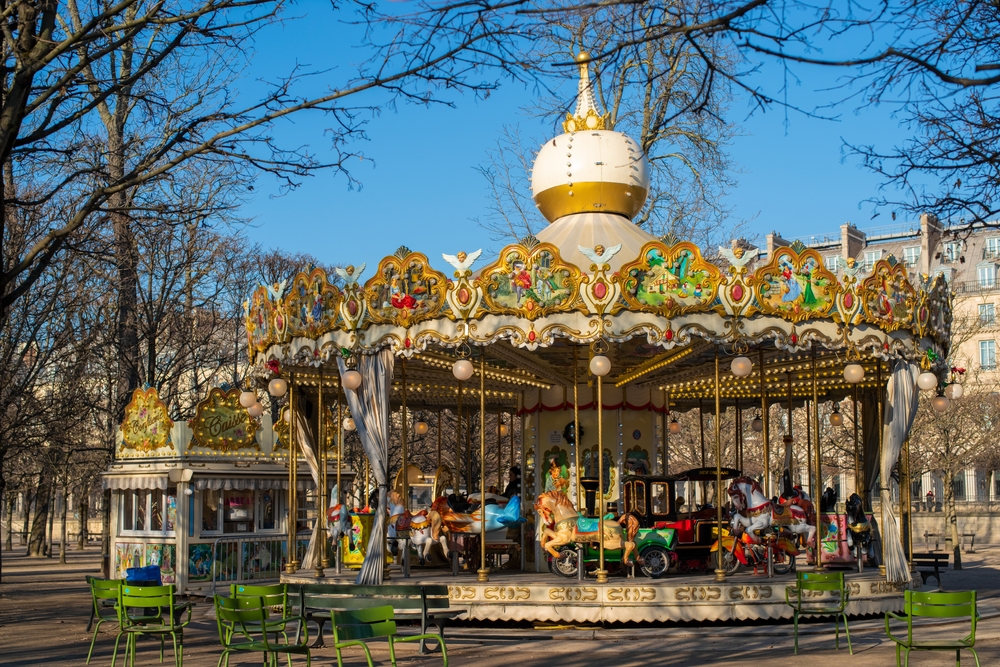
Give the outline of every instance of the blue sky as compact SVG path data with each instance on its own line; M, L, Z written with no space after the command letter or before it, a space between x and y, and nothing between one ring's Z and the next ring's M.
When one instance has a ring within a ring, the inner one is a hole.
M262 176L242 213L254 220L249 236L266 246L310 253L325 262L341 264L368 262L367 279L378 260L403 245L425 253L439 269L445 266L440 253L498 247L472 219L483 215L487 200L486 183L474 167L484 162L504 123L520 123L524 134L544 137L552 133L552 124L527 118L518 110L538 93L519 84L507 84L484 101L456 96L455 108L400 105L396 110L384 108L365 127L370 140L351 146L364 152L366 159L351 162L353 175L363 183L361 189L349 190L347 178L326 172L305 180L300 188L279 196L278 183ZM746 101L735 100L729 117L742 134L729 146L738 184L728 194L727 204L734 209L734 222L748 219L747 232L761 236L775 229L788 238L834 232L847 220L863 228L892 224L888 211L872 220L873 206L863 201L877 194L878 178L860 168L856 158L843 159L842 138L855 143L875 142L885 149L906 137L887 109L873 109L857 115L850 109L838 110L839 121L818 120L780 109L748 116ZM309 6L310 16L269 28L258 35L251 73L253 77L272 78L298 64L313 70L336 69L312 83L338 84L363 53L352 46L355 29L340 23L330 11ZM274 135L287 145L305 145L322 159L330 144L324 132L332 121L317 115L300 117L276 127ZM800 82L791 84L787 99L807 109L828 100L827 93L816 92L831 85L839 73L799 69ZM760 81L776 91L782 74L772 69ZM375 96L357 102L380 103L382 98Z

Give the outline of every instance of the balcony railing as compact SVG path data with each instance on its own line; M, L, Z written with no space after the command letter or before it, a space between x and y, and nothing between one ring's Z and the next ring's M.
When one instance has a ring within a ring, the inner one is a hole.
M982 294L997 291L1000 287L1000 283L993 281L961 281L952 283L952 290L957 294Z

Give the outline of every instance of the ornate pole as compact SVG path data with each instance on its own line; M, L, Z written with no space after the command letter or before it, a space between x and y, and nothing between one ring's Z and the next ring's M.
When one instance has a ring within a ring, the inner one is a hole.
M497 414L497 428L496 432L497 440L497 452L498 456L497 465L497 482L498 494L501 494L503 490L502 477L502 460L503 446L501 429L502 423L502 413L498 403Z
M883 396L881 359L876 358L877 409L878 458L879 468L881 471L881 457L883 446ZM882 553L881 562L879 569L881 575L886 576L886 567L885 562L886 550L884 536L884 528L885 524L884 515L884 507L881 498L881 492L879 493L880 505L880 515L879 532L881 539ZM880 478L880 487L886 482Z
M513 429L514 425L514 413L509 414L510 422L508 431L511 467L515 465L515 458L514 435ZM522 469L521 478L521 486L523 486L523 471ZM523 500L523 487L519 495L520 495Z
M440 469L441 465L442 435L442 411L440 408L437 412L437 449L436 456L437 464L435 470Z
M701 467L704 468L707 464L706 457L703 401L700 397L698 402L699 418L700 448L701 458ZM705 481L700 482L701 496L701 504L707 504L707 486Z
M858 420L859 416L858 407L858 386L855 382L852 386L852 399L854 430L854 466L855 476L854 483L855 491L860 497L863 493L863 488L861 482L861 478L859 454L859 430L860 426Z
M286 565L286 573L294 574L298 568L297 553L297 520L298 516L297 505L297 469L296 428L297 411L295 399L296 395L294 377L289 373L289 452L288 456L289 472L288 515L289 524L288 529L288 545Z
M342 513L340 520L343 521L343 513L347 512L346 499L346 495L343 490L342 481L342 461L344 437L343 418L343 393L338 384L337 403L337 423L338 441L336 474L337 496L335 504L339 504L341 508L340 512ZM342 572L342 563L340 541L343 536L341 535L333 546L335 553L336 571L338 575Z
M598 475L598 493L599 537L599 567L596 573L598 584L605 584L608 580L608 574L605 568L604 528L605 500L603 464L603 411L602 376L596 375L597 385L598 447L597 459ZM582 562L578 566L583 567Z
M573 414L574 436L574 455L576 499L578 507L582 515L585 505L583 486L580 482L581 475L580 460L580 449L582 445L579 430L578 387L578 349L574 344L573 348Z
M735 400L736 443L735 462L735 467L742 472L743 468L742 454L743 444L742 414L740 407L739 399L738 396Z
M823 484L819 413L818 402L818 386L815 349L814 347L811 361L813 417L815 432L815 446L816 484L813 501L817 506L817 519L819 516L819 506L822 484ZM824 566L822 562L822 544L821 535L818 524L815 542L816 558L816 570L823 570Z
M462 402L463 404L463 384L460 379L458 382L458 394L456 424L456 439L455 462L455 493L460 494L462 478L462 441L463 419ZM469 486L468 481L466 481L466 485L467 493Z
M662 420L663 454L663 465L662 474L665 475L669 474L669 448L669 426L668 422L669 412L669 392L664 387L663 392L664 409L661 416ZM668 500L672 505L676 500L672 498Z
M716 415L714 427L715 434L716 462L716 499L715 503L717 507L717 528L719 539L719 547L717 551L717 568L715 572L715 582L726 582L726 575L723 565L722 531L723 523L723 492L721 467L722 455L721 422L719 416L721 411L720 386L720 363L718 347L715 347L715 365L714 363L715 377L714 387L715 399L715 409Z
M911 499L912 488L910 464L910 442L908 437L904 442L903 449L903 472L905 488L901 489L900 497L901 511L901 517L905 525L904 533L902 532L905 542L908 563L912 562L913 553L912 538L912 519L911 515L912 507L912 497Z
M402 452L401 469L402 489L401 487L404 508L410 510L410 505L408 483L408 445L407 441L408 435L407 389L406 376L406 361L405 357L401 361L401 383L402 393L401 398L402 402L401 409L401 446Z
M759 348L758 359L759 357L759 370L761 401L761 416L763 429L762 434L765 495L770 499L772 494L771 487L770 451L769 444L769 408L767 398L766 385L764 369L764 353L763 348Z
M480 537L480 568L477 572L477 582L484 583L489 581L489 569L486 562L486 513L485 482L486 478L485 463L485 449L486 445L485 422L486 411L485 398L485 377L486 373L485 362L485 348L481 351L480 368L480 416L481 420L480 429L480 505L479 509L481 522Z
M319 486L316 503L319 545L318 561L315 567L317 577L323 577L325 568L329 567L326 538L327 469L326 416L325 411L323 378L322 369L320 369L318 387L318 409L317 448L316 455L319 472Z

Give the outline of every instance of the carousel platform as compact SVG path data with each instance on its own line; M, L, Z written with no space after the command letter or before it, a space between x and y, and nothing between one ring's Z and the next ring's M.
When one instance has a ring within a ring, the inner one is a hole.
M785 603L785 588L794 585L795 575L768 577L740 573L718 584L713 575L691 576L671 576L656 580L643 577L629 578L612 576L607 584L599 584L592 578L582 581L566 579L550 573L528 573L501 570L491 573L489 583L477 583L475 574L464 573L454 576L447 570L414 570L408 579L394 569L387 584L447 584L449 589L452 607L467 610L460 620L487 621L518 621L552 623L583 623L702 622L748 620L792 620L791 609ZM858 616L903 610L903 590L910 586L919 588L919 577L908 585L887 583L876 569L859 574L852 572L845 574L850 592L849 615ZM342 574L320 578L303 573L282 576L282 582L302 584L332 583L352 583L355 574L346 571Z

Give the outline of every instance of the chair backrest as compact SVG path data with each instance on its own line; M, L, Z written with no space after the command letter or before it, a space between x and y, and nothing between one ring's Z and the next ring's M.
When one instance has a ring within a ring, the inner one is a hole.
M975 591L945 592L923 592L907 590L905 594L905 609L908 616L913 617L956 618L971 617L974 625L977 611Z
M100 605L100 600L118 600L120 594L121 580L113 579L104 579L88 576L87 580L90 585L95 615L100 618L103 612L107 608Z
M128 609L155 609L154 614L158 616L167 613L169 620L169 625L174 627L174 598L175 588L173 584L156 586L133 586L123 581L119 591L119 616L123 621L128 622Z
M394 611L392 606L387 605L378 607L333 612L333 624L335 641L360 640L389 636L396 634L396 625L393 619Z
M287 584L258 585L231 584L231 597L235 598L258 597L263 598L265 607L280 607L282 615L287 615L288 609L288 591Z
M841 602L844 598L845 586L843 572L798 572L796 585L799 604L812 602L807 592L813 592L820 594L827 591L834 592L839 592ZM803 593L806 593L806 599L803 601Z
M239 642L233 642L238 633L243 637L253 640L255 631L262 635L265 646L268 641L266 634L262 631L263 623L268 617L268 611L264 598L257 596L248 596L228 598L215 594L214 600L218 630L221 644L227 647ZM233 628L234 632L227 632L227 624Z

